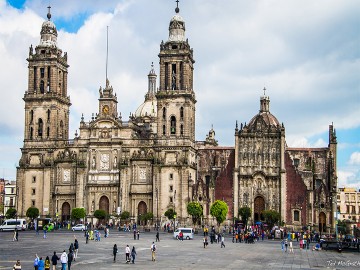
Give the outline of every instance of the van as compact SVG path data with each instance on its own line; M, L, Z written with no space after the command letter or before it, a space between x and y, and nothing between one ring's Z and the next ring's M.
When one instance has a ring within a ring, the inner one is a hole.
M13 230L14 230L17 228L19 230L26 230L27 228L27 224L25 219L8 219L7 221L6 219L0 227L0 231Z
M194 238L194 232L193 228L177 228L174 233L174 238L178 239L180 231L183 233L183 238L189 240Z

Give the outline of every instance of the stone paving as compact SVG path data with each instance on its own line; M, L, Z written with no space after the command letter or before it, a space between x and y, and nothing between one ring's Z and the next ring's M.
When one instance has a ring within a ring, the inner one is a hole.
M37 236L34 231L20 232L19 237L19 242L12 242L12 232L0 232L0 269L11 269L17 259L21 260L23 269L33 269L32 263L36 253L44 258L52 255L55 250L59 256L64 249L68 251L69 245L74 239L74 235L78 238L80 245L78 259L72 265L71 270L77 270L84 269L88 270L115 269L238 269L360 269L360 254L356 251L345 251L341 253L334 251L319 251L305 250L300 250L298 243L294 241L294 254L285 253L281 251L281 245L279 240L271 240L259 241L254 244L232 243L230 236L225 239L226 248L221 248L219 244L210 244L204 250L201 235L195 235L194 240L177 241L172 238L172 234L160 232L160 240L157 244L156 261L152 263L150 247L155 238L155 232L141 233L140 240L134 240L131 232L119 232L110 230L110 237L106 239L102 237L101 242L91 241L86 245L82 232L60 231L48 233L47 239L43 239L41 234ZM125 246L127 245L136 247L137 253L135 264L125 264ZM116 243L119 249L116 262L112 263L112 247Z

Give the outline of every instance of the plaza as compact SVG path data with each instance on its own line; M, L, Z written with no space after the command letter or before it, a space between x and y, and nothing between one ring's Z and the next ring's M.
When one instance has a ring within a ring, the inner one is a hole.
M13 232L0 232L0 269L11 269L17 259L21 259L22 269L33 269L33 262L35 254L44 259L49 256L50 260L54 250L59 257L64 249L67 253L71 242L74 242L74 235L80 242L78 259L72 263L71 269L85 269L89 270L96 269L183 269L360 269L359 253L354 251L345 251L341 253L334 251L312 251L310 246L310 250L300 250L298 242L294 241L294 254L286 253L281 251L281 244L279 240L267 240L256 242L255 244L233 243L230 235L225 236L225 248L220 248L220 244L210 244L204 249L201 234L195 236L193 240L176 241L172 237L172 233L160 232L160 242L157 242L156 262L152 262L150 247L155 238L156 231L146 232L141 232L139 240L134 240L132 232L119 232L115 230L110 230L110 236L106 238L102 237L100 243L92 240L87 244L85 242L84 233L65 230L58 230L47 234L47 238L43 239L42 233L36 235L35 231L19 232L19 242L12 242ZM125 264L125 249L126 245L135 246L137 253L135 264ZM113 263L112 247L115 243L118 247L117 262ZM57 270L61 268L58 262Z

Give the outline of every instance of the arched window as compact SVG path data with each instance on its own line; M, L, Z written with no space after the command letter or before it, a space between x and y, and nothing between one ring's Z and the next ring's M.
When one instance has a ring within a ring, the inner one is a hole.
M33 127L30 127L30 132L29 139L32 140L33 138Z
M297 210L295 210L294 213L294 221L300 221L300 212Z
M176 118L175 116L171 116L170 121L170 133L172 134L176 134Z
M163 120L167 119L166 118L166 109L164 106L163 111Z
M183 136L183 124L181 124L180 127L180 135Z
M62 138L63 136L63 122L61 119L60 124L59 137Z
M180 120L183 120L184 114L184 110L182 106L180 109Z
M44 94L44 82L45 81L41 80L40 85L40 93Z
M51 113L49 109L47 111L47 122L51 121L50 120L50 115Z
M33 121L33 119L34 113L32 109L30 112L30 125Z
M38 136L42 138L43 134L43 120L40 118L39 117L38 124Z

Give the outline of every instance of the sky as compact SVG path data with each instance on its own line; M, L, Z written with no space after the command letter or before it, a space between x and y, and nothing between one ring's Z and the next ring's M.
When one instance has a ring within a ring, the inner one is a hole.
M259 101L265 87L270 100L270 111L285 126L287 146L292 147L328 147L328 128L333 122L338 141L337 173L339 187L360 187L360 2L356 0L226 0L181 0L179 4L180 14L186 22L186 35L194 52L195 63L194 76L194 90L196 94L196 140L204 140L213 125L220 146L234 146L234 135L235 123L247 123L259 110ZM1 95L0 118L0 178L16 180L16 169L20 156L24 133L24 103L22 99L27 87L27 59L30 45L38 46L42 22L46 20L47 6L51 5L52 20L58 29L58 47L68 54L69 71L68 90L72 105L70 109L70 135L78 130L82 112L86 121L98 110L98 89L105 86L106 54L106 30L109 26L109 48L108 77L118 97L118 109L125 121L142 104L147 88L147 76L154 61L155 69L159 75L158 55L161 41L168 39L168 27L176 6L174 0L109 0L105 1L87 0L78 1L68 0L0 0L0 87Z

